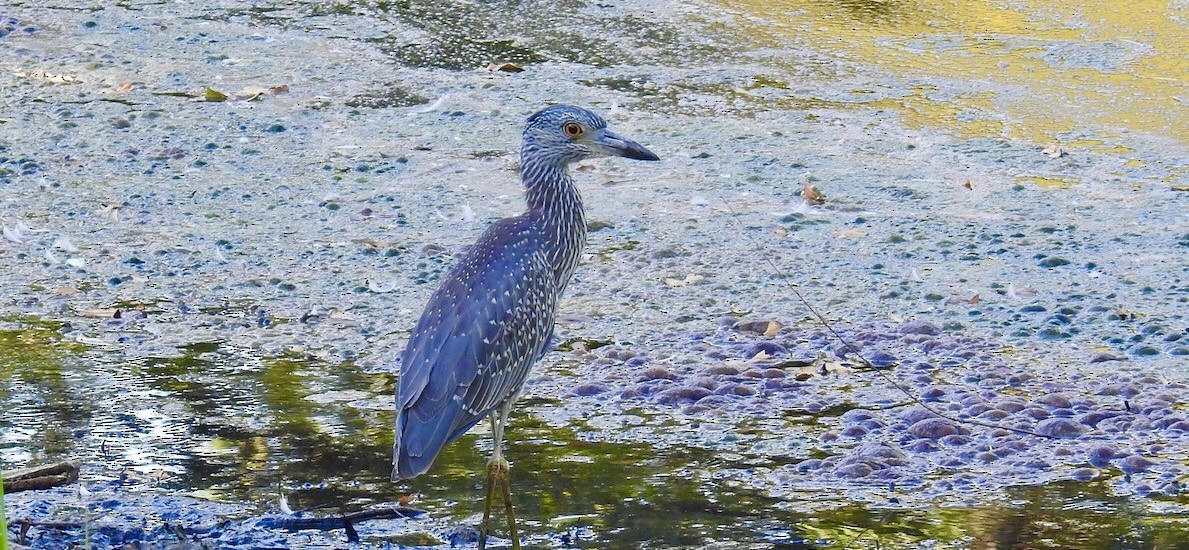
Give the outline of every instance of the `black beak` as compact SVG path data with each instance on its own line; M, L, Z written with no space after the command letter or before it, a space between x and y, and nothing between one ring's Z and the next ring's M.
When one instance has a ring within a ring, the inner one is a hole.
M596 141L608 149L609 154L637 160L652 161L658 161L659 157L645 147L634 141L622 137L608 130L603 130Z

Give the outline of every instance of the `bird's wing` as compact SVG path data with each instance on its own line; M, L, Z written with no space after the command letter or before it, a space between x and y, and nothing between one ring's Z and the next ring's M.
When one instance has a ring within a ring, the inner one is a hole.
M530 366L539 356L552 329L556 297L556 280L540 247L540 239L516 218L495 223L444 278L428 303L402 356L400 381L397 395L396 458L399 471L401 455L420 465L409 468L424 471L443 445L458 437L519 390Z

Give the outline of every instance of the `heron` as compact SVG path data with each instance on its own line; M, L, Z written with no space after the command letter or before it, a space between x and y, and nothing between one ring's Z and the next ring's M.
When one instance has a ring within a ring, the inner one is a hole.
M410 479L426 472L443 447L461 437L484 418L491 420L493 452L487 466L486 497L479 546L484 548L495 487L500 484L513 547L520 548L510 496L509 463L503 458L502 445L507 418L522 389L531 367L549 350L558 302L578 265L585 246L588 229L581 197L568 169L570 164L586 158L614 156L650 162L660 158L643 146L608 129L605 119L586 109L568 105L552 105L528 117L522 136L519 168L528 207L524 214L495 221L443 278L431 296L402 353L396 407L392 479Z

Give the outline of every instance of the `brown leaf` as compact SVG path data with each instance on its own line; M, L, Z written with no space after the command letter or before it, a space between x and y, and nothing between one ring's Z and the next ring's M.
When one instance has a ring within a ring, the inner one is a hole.
M523 72L525 69L513 63L507 63L497 64L493 63L488 66L488 70L494 72L505 72L514 73Z
M965 188L969 190L973 190L972 180L967 180L964 185Z
M115 89L116 93L124 94L134 90L134 84L128 81L124 81L119 84Z
M66 296L77 294L81 291L76 287L67 285L59 287L55 290L56 294Z
M276 95L287 93L289 92L289 85L277 85L268 88L268 91L273 94Z
M777 334L782 327L777 323L773 321L763 320L758 321L739 321L734 324L732 328L745 332L751 332L764 335L769 337Z
M969 298L965 298L956 296L949 298L947 301L948 304L958 304L962 303L969 304L977 304L981 301L980 294L976 293Z
M801 198L808 204L815 205L825 204L826 196L815 186L807 182L806 182L800 193Z

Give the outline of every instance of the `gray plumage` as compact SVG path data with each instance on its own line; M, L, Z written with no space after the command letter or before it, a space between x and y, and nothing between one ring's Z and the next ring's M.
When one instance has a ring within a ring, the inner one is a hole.
M482 419L492 415L497 458L501 443L502 425L533 364L548 350L558 301L579 262L588 235L582 202L567 166L586 157L617 156L641 160L658 160L657 156L636 143L607 130L605 120L586 109L557 104L529 116L522 140L521 173L529 209L523 214L495 222L445 276L428 303L403 353L396 402L393 478L411 478L427 471L443 446L459 438Z

